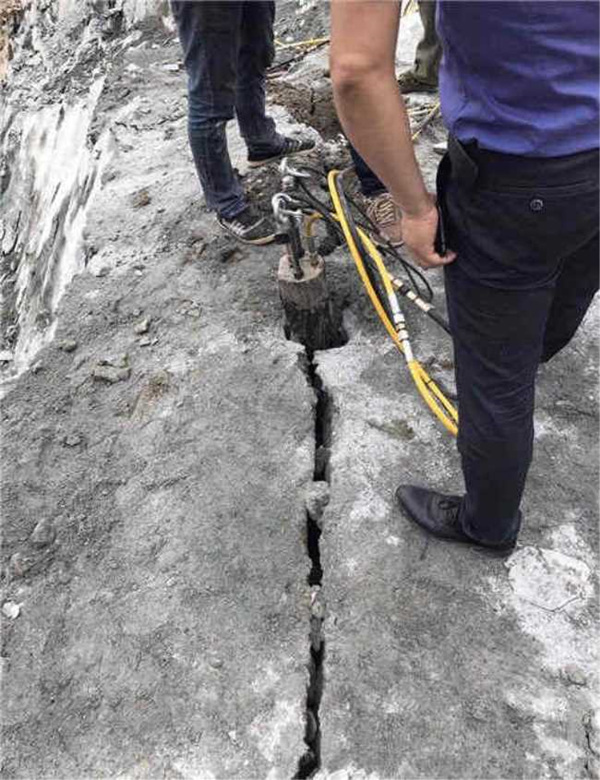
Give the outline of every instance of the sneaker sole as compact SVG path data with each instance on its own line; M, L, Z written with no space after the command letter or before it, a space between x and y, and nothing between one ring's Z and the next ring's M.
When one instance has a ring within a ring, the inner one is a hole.
M249 168L258 168L265 165L276 162L280 161L286 157L295 157L299 155L304 154L315 149L315 144L309 148L305 149L294 152L278 155L264 160L258 161L248 161Z
M217 220L217 223L220 227L237 241L246 245L263 246L274 242L276 236L274 233L257 239L245 239L241 237L225 225Z
M402 94L420 93L433 94L438 92L438 86L426 86L422 85L416 86L412 86L403 88L401 84L398 85Z

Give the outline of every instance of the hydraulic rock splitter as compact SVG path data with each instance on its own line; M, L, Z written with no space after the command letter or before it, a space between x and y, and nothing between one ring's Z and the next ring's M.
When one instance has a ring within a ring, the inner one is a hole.
M284 305L288 302L296 312L303 312L303 329L312 321L319 321L318 348L326 348L328 339L335 337L341 326L332 311L327 293L324 262L317 250L314 232L315 222L324 220L330 238L338 243L344 242L349 250L366 291L380 319L393 342L403 355L417 389L433 413L452 434L456 435L458 430L458 412L453 402L415 358L398 296L403 296L449 333L449 326L432 304L433 290L421 272L405 260L391 244L377 236L377 246L372 236L378 232L364 212L344 190L343 181L348 171L332 170L326 177L331 203L327 204L315 196L307 184L310 180L326 178L322 171L310 167L293 168L285 158L281 164L282 190L273 197L272 204L279 230L278 241L286 246L286 254L280 263L279 278ZM406 272L406 281L389 273L383 259L384 255L395 258Z

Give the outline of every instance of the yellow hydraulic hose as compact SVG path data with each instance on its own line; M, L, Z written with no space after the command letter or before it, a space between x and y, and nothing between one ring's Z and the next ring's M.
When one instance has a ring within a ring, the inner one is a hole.
M312 230L314 222L323 219L322 215L317 212L311 214L306 218L305 222L305 226L306 236L310 238L313 234L313 230Z
M394 341L405 355L410 372L423 398L434 413L452 434L457 434L457 428L455 424L458 419L457 411L453 405L427 373L420 363L413 357L411 349L405 349L410 343L407 337L402 345L397 343L398 335L394 329L395 336ZM380 254L371 240L362 230L358 228L359 235L369 254L376 264L386 292L390 296L396 297L391 278L384 264ZM382 306L381 308L387 321L393 330L393 326ZM362 265L362 258L358 255L359 260ZM442 404L443 409L439 406L438 401ZM353 253L353 258L356 263L356 258Z
M319 38L315 38L294 42L287 43L275 38L275 43L278 48L283 49L306 48L321 46L329 42L330 38L328 37L321 37Z
M367 234L357 227L358 234L365 249L374 262L381 278L394 316L394 325L390 320L373 287L366 270L359 250L354 240L337 191L337 181L340 171L331 171L328 176L329 189L334 207L336 220L340 223L344 236L362 282L379 317L396 346L405 356L409 370L417 388L430 409L448 430L455 436L458 431L458 412L452 403L444 394L418 361L414 357L391 277L387 270L379 252Z

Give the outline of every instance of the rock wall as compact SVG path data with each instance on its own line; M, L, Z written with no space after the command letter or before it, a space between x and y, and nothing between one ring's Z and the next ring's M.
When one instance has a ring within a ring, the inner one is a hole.
M26 368L54 333L58 306L68 283L86 264L85 231L86 214L94 199L103 169L111 155L111 123L119 119L99 109L106 78L114 74L119 53L144 33L161 37L168 27L167 4L158 0L85 0L11 0L0 18L5 38L1 45L0 76L5 75L1 96L2 108L0 127L0 193L3 201L0 216L0 293L2 301L2 355L16 373Z

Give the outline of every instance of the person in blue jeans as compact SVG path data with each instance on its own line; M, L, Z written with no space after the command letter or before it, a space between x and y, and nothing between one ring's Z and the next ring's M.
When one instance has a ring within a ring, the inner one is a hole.
M170 0L183 52L188 79L189 141L207 206L216 212L219 225L241 242L259 245L270 243L275 238L275 227L270 217L262 216L248 201L230 159L227 146L226 125L235 116L247 147L249 167L256 167L307 151L315 145L313 141L282 136L265 110L265 75L274 58L274 34L275 2L264 0Z

